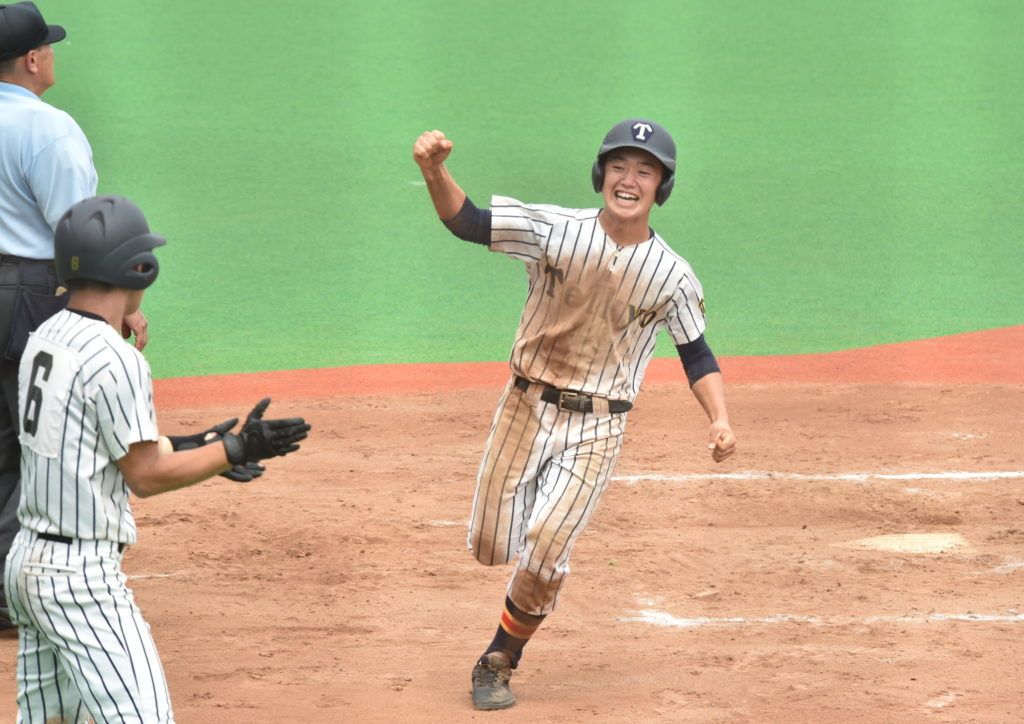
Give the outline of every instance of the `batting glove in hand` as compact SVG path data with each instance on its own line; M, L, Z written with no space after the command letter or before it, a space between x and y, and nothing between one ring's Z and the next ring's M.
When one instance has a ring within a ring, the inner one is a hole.
M238 434L228 433L224 435L223 442L229 462L235 465L253 463L266 458L285 455L300 449L298 442L306 438L311 427L302 417L282 419L263 420L262 415L270 402L270 398L264 398L256 406L247 418L246 422Z
M261 476L265 470L266 467L254 462L247 462L243 464L235 465L219 475L235 482L245 483Z
M250 482L254 479L260 477L266 469L266 467L255 462L246 462L243 464L237 464L220 475L236 482ZM261 419L263 414L270 402L270 398L263 398L253 409L248 415L246 419L246 425L252 421ZM231 425L221 433L220 437L230 429L235 425ZM233 422L238 422L236 417Z
M174 451L193 449L222 439L238 422L238 418L231 418L200 433L187 436L168 436ZM266 467L256 464L258 463L248 463L236 465L219 475L235 482L249 482L262 475ZM257 412L255 408L248 418L247 422Z
M271 400L268 396L258 402L246 417L245 424L247 425L251 422L261 420L265 411L269 405Z

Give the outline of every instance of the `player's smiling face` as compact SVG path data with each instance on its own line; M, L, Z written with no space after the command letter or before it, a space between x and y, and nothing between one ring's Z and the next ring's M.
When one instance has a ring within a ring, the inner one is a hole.
M604 182L602 192L606 211L626 219L644 219L644 223L655 201L657 190L662 178L662 166L655 156L641 149L627 147L611 151L606 158L604 168Z

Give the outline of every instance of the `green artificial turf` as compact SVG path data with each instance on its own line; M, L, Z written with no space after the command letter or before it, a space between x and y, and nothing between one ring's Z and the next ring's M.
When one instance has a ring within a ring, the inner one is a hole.
M613 123L633 115L650 116L672 130L679 148L678 179L671 200L653 213L652 225L693 265L706 290L709 341L718 355L822 352L1024 323L1021 179L1024 175L1023 3L1013 0L867 0L568 2L184 0L173 2L38 0L48 21L66 26L69 39L56 46L58 83L44 99L72 113L92 142L102 191L137 200L169 245L160 251L161 276L144 301L153 337L146 353L157 377L380 363L506 359L525 296L526 278L522 264L455 239L437 222L410 150L421 131L442 128L456 144L448 166L480 206L494 193L567 206L597 205L588 174L602 136ZM675 354L664 334L658 355Z

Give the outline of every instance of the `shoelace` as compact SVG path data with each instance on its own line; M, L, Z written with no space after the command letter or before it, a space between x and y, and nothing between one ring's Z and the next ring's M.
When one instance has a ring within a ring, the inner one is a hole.
M477 671L477 679L478 683L489 687L494 687L498 686L505 672L503 668L495 667L489 664L486 664Z

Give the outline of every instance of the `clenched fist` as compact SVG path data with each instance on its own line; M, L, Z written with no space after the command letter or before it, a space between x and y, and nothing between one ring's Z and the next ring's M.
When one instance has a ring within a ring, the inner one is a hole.
M438 130L434 130L423 133L414 144L413 157L417 164L425 171L436 168L445 162L451 151L453 146L452 142L446 138L444 133Z
M732 456L736 448L736 436L727 424L720 423L716 423L711 426L710 433L710 440L708 447L715 462L721 462Z

